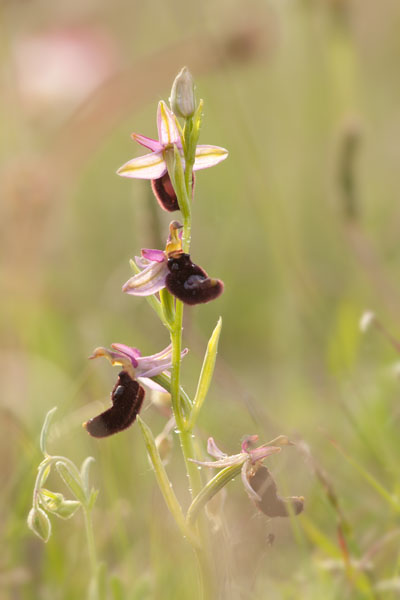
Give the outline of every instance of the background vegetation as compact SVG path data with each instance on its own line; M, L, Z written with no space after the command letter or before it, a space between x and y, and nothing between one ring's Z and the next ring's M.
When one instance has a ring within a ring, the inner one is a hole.
M174 75L186 63L196 78L198 93L205 101L205 120L200 142L221 145L231 150L228 162L198 174L194 213L193 259L225 282L225 293L216 303L187 310L184 339L191 351L184 363L184 385L193 393L207 339L220 313L224 320L215 380L201 418L202 438L212 435L228 453L237 452L244 433L258 433L264 441L284 432L300 444L268 460L282 492L306 497L306 512L297 519L268 521L249 501L239 481L229 485L223 511L223 526L213 538L214 557L226 582L226 598L279 599L395 598L400 596L399 525L399 355L395 348L374 327L362 336L358 324L365 309L372 309L395 336L399 328L400 211L398 202L400 111L399 97L400 7L396 0L299 0L105 1L2 0L1 7L0 131L1 292L0 499L0 598L73 600L84 597L87 583L87 557L81 516L53 523L53 536L45 546L25 526L38 461L38 434L47 410L59 406L50 449L80 462L89 454L95 456L94 479L100 493L95 514L97 550L124 587L119 598L194 598L195 575L190 555L175 529L156 486L137 427L99 443L86 434L80 424L107 403L116 373L104 363L86 363L92 348L118 341L135 346L150 354L167 345L166 333L143 301L122 294L119 287L129 276L128 260L143 246L160 247L169 218L158 213L147 182L132 182L115 176L116 167L141 152L129 138L131 131L154 135L157 100L167 98ZM183 503L187 502L177 451L168 466ZM157 434L165 418L147 403L144 416Z

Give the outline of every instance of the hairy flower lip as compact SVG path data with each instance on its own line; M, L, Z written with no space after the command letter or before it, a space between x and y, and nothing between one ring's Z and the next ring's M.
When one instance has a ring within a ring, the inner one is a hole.
M158 141L136 133L132 134L132 138L137 142L152 151L151 153L130 160L124 164L117 170L117 174L124 177L154 180L160 179L167 171L167 164L164 156L166 151L174 145L175 145L182 154L182 144L179 131L176 123L175 116L163 101L159 101L157 116ZM195 171L211 167L226 159L228 155L228 151L224 148L218 146L208 145L198 145L196 149L195 158L193 169Z
M115 386L111 393L112 406L107 409L98 415L88 420L83 425L90 435L96 438L104 438L120 432L131 426L134 422L142 406L145 394L143 387L124 370L119 373Z

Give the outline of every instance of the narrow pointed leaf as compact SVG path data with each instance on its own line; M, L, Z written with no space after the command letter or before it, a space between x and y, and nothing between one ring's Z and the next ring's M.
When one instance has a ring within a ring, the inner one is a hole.
M89 456L83 462L81 468L80 474L86 498L88 498L90 493L89 484L89 473L90 465L96 461L93 457Z
M187 522L191 527L194 524L202 508L226 485L233 479L240 474L242 468L242 464L234 464L234 465L227 467L218 473L208 482L194 499L188 510L187 517L186 516Z
M47 412L42 428L40 436L40 448L43 454L46 456L48 455L46 446L47 442L48 433L51 422L54 415L57 410L57 407L53 407L52 409Z
M97 499L99 492L99 490L95 489L92 488L91 492L90 493L88 502L87 507L88 510L91 511Z
M222 325L222 319L220 317L214 330L209 340L200 375L191 413L189 421L188 428L193 428L196 423L199 414L209 389L211 382L214 370L218 348L218 344Z
M188 151L187 160L193 165L195 158L195 154L198 141L200 133L201 126L203 113L203 107L204 103L201 99L194 115L192 119L192 123L190 129L190 134L187 145L187 153Z
M60 476L63 480L74 496L84 505L86 505L86 496L79 475L78 471L78 475L72 472L72 470L63 462L60 461L56 463L56 468Z
M172 325L174 321L175 315L174 302L174 298L166 288L160 290L160 298L164 316L165 320L167 321L169 325Z
M165 501L181 532L184 537L189 537L196 546L198 543L191 530L187 525L180 505L176 497L162 461L157 449L154 437L150 429L138 415L137 419L141 429L150 460L154 470L158 484Z
M186 187L185 181L184 168L181 156L176 146L174 146L174 171L172 179L170 180L174 182L174 187L180 209L185 220L186 219L190 218L191 211L190 202L187 192Z

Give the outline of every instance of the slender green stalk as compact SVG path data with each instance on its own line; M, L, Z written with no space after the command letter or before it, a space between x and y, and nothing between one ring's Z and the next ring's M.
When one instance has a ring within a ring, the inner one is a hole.
M92 516L91 511L86 507L82 507L83 509L85 525L85 529L88 548L89 557L92 573L93 580L97 577L98 563L96 550L95 545L93 529Z
M193 442L192 429L187 427L187 419L190 413L186 408L186 414L181 399L181 389L180 385L183 315L183 303L177 299L175 309L175 320L171 327L172 359L171 386L171 396L172 406L177 426L181 448L189 481L189 487L192 499L202 490L202 478L198 467L188 459L195 457L195 451ZM184 253L190 253L191 233L191 202L193 193L192 186L192 177L195 149L190 147L189 139L185 149L185 165L184 178L180 157L175 148L175 163L176 167L174 175L171 179L174 183L179 205L182 209L183 223L182 245ZM197 561L199 577L199 597L204 600L214 597L214 577L207 547L207 541L204 530L200 527L199 532L202 544L201 548L193 546Z

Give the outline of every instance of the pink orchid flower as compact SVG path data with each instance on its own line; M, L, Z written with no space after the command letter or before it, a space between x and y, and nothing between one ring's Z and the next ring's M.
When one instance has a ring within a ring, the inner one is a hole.
M182 153L182 142L175 116L163 101L159 101L157 116L158 141L139 134L133 133L132 138L143 146L151 150L151 153L132 159L123 165L118 169L117 174L124 177L157 180L167 173L167 166L165 158L165 151L175 145ZM196 149L195 158L193 169L195 171L211 167L226 159L228 155L228 151L221 147L210 145L198 145Z
M207 452L217 460L211 461L201 461L188 459L199 465L211 468L224 468L236 465L241 467L241 476L243 485L250 499L255 503L259 510L269 517L287 517L291 514L298 515L304 510L304 496L295 496L284 498L279 495L276 484L268 468L262 464L264 459L271 455L281 451L281 446L293 445L286 436L282 435L263 445L253 448L258 439L257 434L245 438L242 443L241 452L230 456L220 450L212 437L208 439Z
M135 257L135 262L140 271L124 284L122 290L130 295L147 296L154 294L166 287L171 294L185 303L191 305L208 302L218 297L222 292L224 287L223 282L217 279L210 278L202 268L192 262L189 254L182 253L181 235L180 230L181 226L176 220L170 223L170 232L167 242L165 251L154 249L142 249L140 257Z
M166 391L161 387L150 378L166 371L172 367L172 345L168 346L160 352L149 356L142 356L141 352L136 348L128 346L124 344L115 343L111 345L112 350L102 347L97 347L89 358L92 359L103 356L108 359L113 366L121 366L129 375L132 379L136 379L150 388L159 391ZM181 359L189 352L186 347L181 354Z

